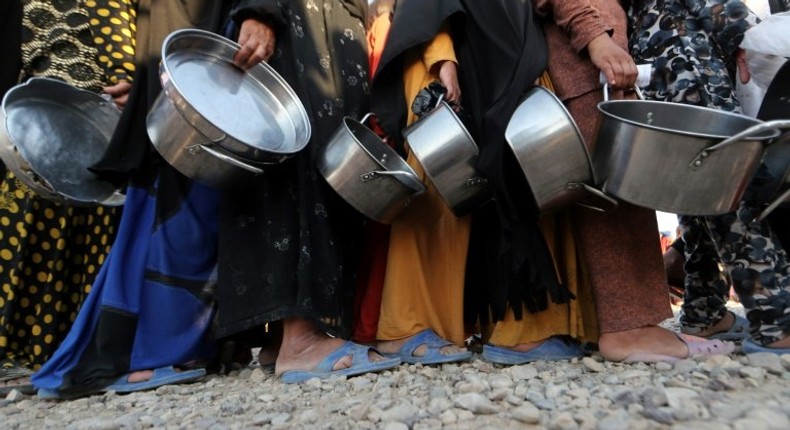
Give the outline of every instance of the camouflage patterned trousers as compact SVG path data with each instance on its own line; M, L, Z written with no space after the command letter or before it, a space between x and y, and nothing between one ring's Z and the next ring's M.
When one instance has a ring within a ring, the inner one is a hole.
M725 306L729 283L719 268L719 262L723 266L746 312L752 337L765 346L790 334L790 264L787 253L773 234L767 222L758 223L753 220L761 210L751 202L766 200L766 193L770 193L775 188L772 178L761 168L747 190L737 210L724 215L701 217L679 216L681 235L685 243L686 271L684 302L681 315L681 324L688 333L711 326L723 318L727 311Z

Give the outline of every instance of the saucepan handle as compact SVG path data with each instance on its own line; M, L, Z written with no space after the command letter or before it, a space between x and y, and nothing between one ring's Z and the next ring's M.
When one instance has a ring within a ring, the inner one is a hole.
M708 157L710 153L732 144L743 140L755 134L770 130L781 129L790 129L790 120L775 120L761 123L748 128L731 137L726 139L699 152L689 165L689 168L696 169L703 165L704 159Z
M570 188L576 188L581 187L587 192L605 201L612 206L609 208L604 208L586 203L576 202L576 204L583 207L601 212L615 208L618 206L618 201L599 190L585 183L574 182L566 184Z
M259 174L263 173L263 170L257 167L253 166L221 153L205 145L198 145L194 148L198 148L223 161L248 171L255 174Z
M405 186L414 192L414 195L419 195L425 191L424 185L415 177L408 172L400 171L394 171L378 170L376 171L370 171L360 175L360 180L363 182L367 182L384 176L388 176L392 177Z
M609 84L604 82L603 87L603 95L604 101L609 101L609 96L608 92L609 88ZM640 88L636 85L633 86L634 91L637 95L637 97L641 100L645 100L645 98Z
M765 220L770 213L772 212L778 207L785 202L790 201L790 189L788 189L777 198L770 204L760 213L756 219L757 222L761 222Z

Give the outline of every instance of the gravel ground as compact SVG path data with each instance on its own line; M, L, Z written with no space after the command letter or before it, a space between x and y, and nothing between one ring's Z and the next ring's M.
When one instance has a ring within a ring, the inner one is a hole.
M0 429L46 428L71 429L140 429L144 428L201 429L285 428L447 429L588 429L611 430L666 429L767 429L790 430L790 355L756 354L747 357L739 353L700 360L685 360L674 364L630 365L602 362L597 355L570 362L537 362L519 366L502 367L489 364L477 357L468 363L438 367L403 365L393 371L350 378L314 379L299 385L284 385L270 372L254 366L223 376L208 376L202 381L188 385L159 387L156 391L119 395L112 392L72 401L46 401L13 392L0 402ZM668 320L664 325L673 326L675 321Z

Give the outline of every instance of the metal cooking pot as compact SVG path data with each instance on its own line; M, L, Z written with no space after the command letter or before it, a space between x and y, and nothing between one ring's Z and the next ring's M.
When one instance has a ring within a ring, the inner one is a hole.
M125 196L111 184L100 180L88 168L100 160L107 148L120 117L120 112L114 103L92 92L79 89L62 81L48 78L31 78L27 82L10 89L3 98L0 116L3 126L0 135L0 156L8 169L21 181L42 197L54 201L76 205L96 205L117 206L124 204Z
M237 68L232 61L240 46L219 35L197 29L185 29L173 32L163 42L159 76L164 89L148 113L147 130L155 147L171 165L189 177L216 186L225 186L262 172L262 165L282 162L304 148L309 142L311 130L310 122L304 107L290 86L269 66L263 62L246 71Z
M764 122L744 116L708 108L666 102L639 100L622 100L610 101L606 99L597 106L602 114L596 144L593 153L593 167L602 191L634 204L656 210L687 215L713 215L727 213L735 209L758 166L766 144L774 140L780 134L776 127L785 127L784 121Z
M405 129L403 133L411 151L419 162L435 187L439 195L456 216L465 215L490 197L487 187L488 181L477 174L476 167L479 154L478 147L460 120L449 105L440 99L435 108Z
M371 114L367 114L361 122L349 117L344 118L343 122L333 135L318 160L318 169L329 184L342 198L361 213L378 222L386 224L391 223L408 204L413 197L423 193L426 189L415 173L398 154L364 124Z
M514 112L505 131L505 137L525 176L540 212L546 214L573 203L578 203L592 194L601 201L592 206L581 204L598 210L601 202L609 206L616 206L617 202L592 187L594 176L589 154L581 134L571 116L562 103L552 92L541 86L536 86L530 90Z

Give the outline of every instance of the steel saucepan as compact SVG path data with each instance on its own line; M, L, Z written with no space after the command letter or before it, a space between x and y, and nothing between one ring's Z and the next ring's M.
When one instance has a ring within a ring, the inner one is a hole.
M330 139L318 162L318 169L329 184L344 200L364 215L378 222L386 224L391 223L403 209L407 207L412 198L424 192L426 188L411 168L398 154L364 124L371 114L367 114L361 121L348 117L344 118L343 122Z
M470 212L483 202L491 198L487 185L488 181L477 174L476 167L479 151L475 142L451 107L440 99L435 108L405 129L403 134L408 143L410 149L435 187L439 195L456 216L461 216Z
M107 148L120 117L120 112L113 102L89 91L79 89L62 81L48 78L32 78L25 83L16 86L8 91L3 99L0 116L3 126L0 135L0 156L7 167L13 174L41 197L58 202L84 206L95 205L116 206L124 204L125 196L109 182L102 181L87 168L100 160Z
M594 205L584 205L598 210L616 206L617 202L592 187L594 176L589 154L581 134L571 116L562 103L552 92L538 85L530 90L514 112L505 131L505 137L526 178L535 201L541 214L547 214L574 203L578 204L592 195L597 199Z
M305 109L293 90L275 70L263 62L246 71L237 68L232 60L240 45L218 35L197 29L185 29L173 32L163 41L160 74L163 91L148 113L147 128L155 147L171 165L189 177L216 186L225 186L262 172L262 165L279 163L293 156L308 144L311 132L310 122Z
M736 208L759 165L765 146L779 136L779 130L788 124L784 121L763 122L749 117L708 108L666 102L639 100L606 100L597 105L601 115L597 142L593 152L593 164L597 182L603 192L637 205L660 211L690 215L714 215L730 212Z

